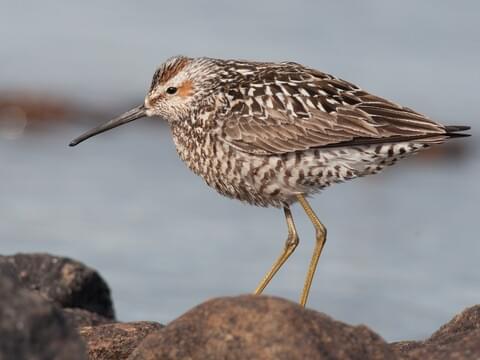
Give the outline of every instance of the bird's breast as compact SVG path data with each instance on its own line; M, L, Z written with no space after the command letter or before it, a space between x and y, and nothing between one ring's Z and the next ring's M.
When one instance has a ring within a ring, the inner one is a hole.
M211 133L182 128L183 129L172 129L173 139L179 156L192 171L203 178L207 184L221 194L225 196L261 206L280 206L286 201L282 177L284 166L284 160L277 156L259 156L246 153L235 148L219 139L214 132Z

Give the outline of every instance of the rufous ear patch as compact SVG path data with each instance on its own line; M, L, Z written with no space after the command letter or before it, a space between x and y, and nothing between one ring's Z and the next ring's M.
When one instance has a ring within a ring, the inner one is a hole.
M193 84L191 80L186 80L179 86L178 91L178 95L184 97L190 96L193 92Z

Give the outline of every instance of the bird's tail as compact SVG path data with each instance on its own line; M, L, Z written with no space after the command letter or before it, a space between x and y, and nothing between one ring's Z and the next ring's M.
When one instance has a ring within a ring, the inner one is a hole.
M470 134L460 133L464 131L470 130L471 127L469 126L460 126L454 125L456 126L445 126L446 134L447 135L450 137L467 137L472 135Z

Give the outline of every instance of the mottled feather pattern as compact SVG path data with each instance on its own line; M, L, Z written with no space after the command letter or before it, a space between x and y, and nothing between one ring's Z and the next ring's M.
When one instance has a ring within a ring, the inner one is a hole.
M410 109L373 95L346 81L295 63L266 63L202 58L192 59L181 57L176 65L174 59L153 79L152 88L160 81L167 82L180 72L193 83L194 100L178 119L169 121L177 151L188 166L221 194L260 206L283 206L295 202L297 194L309 195L335 183L378 172L402 158L434 144L443 142L449 136L445 127Z
M325 73L294 63L269 63L203 58L189 58L181 56L168 59L156 72L144 103L74 139L69 146L74 146L91 137L145 116L159 116L168 122L178 154L188 167L222 195L258 206L283 207L288 230L288 236L281 254L253 293L259 295L299 244L299 239L290 207L292 203L299 202L315 229L315 246L300 299L300 305L305 306L318 262L325 244L327 230L308 203L306 197L332 184L375 173L405 157L452 137L469 136L461 133L469 126L443 126L412 110L371 94L350 83Z
M273 70L269 67L265 72L259 71L247 77L226 92L231 108L225 115L222 139L244 151L263 155L283 153L330 145L355 144L354 140L367 138L384 139L394 136L414 137L445 133L444 127L409 109L372 95L347 82L317 71L304 68L297 64L288 63Z

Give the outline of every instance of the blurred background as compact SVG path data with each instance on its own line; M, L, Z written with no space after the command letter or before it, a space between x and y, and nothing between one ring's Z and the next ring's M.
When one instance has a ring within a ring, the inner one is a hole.
M382 174L334 186L313 199L312 204L329 230L329 240L321 259L308 306L350 323L366 323L388 340L422 339L465 307L480 302L479 241L478 229L480 192L478 182L480 170L478 138L480 65L480 3L476 1L296 1L117 1L0 1L0 254L41 251L75 258L99 270L111 286L119 320L155 320L166 323L207 298L251 292L282 249L286 234L282 210L254 208L219 196L184 166L177 156L167 127L158 119L141 120L95 138L76 148L68 148L68 142L88 129L142 102L155 67L173 54L280 61L291 60L335 74L381 96L413 108L445 124L471 125L473 137L449 142L387 170ZM314 242L313 228L298 207L294 208L301 241L299 248L265 293L298 300Z

